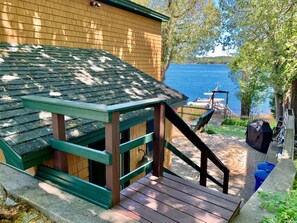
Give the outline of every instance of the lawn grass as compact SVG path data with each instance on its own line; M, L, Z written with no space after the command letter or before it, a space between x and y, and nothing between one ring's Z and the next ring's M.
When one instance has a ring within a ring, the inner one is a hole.
M216 125L212 125L210 124L205 128L205 132L209 134L219 134L227 136L233 136L244 139L246 137L245 135L246 131L246 127L242 126L228 125L222 125L218 126Z

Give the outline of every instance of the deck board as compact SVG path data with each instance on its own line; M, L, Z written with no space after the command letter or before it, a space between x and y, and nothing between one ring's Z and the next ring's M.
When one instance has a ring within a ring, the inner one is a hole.
M237 206L235 203L225 199L217 195L217 196L206 192L202 190L201 191L201 187L198 187L194 188L190 186L186 185L187 181L183 181L186 183L181 183L177 182L165 177L159 179L153 176L148 176L147 174L146 178L150 181L156 181L160 184L165 185L167 185L172 188L178 190L183 193L188 194L192 196L200 199L210 203L216 204L216 205L232 211Z
M114 210L134 220L145 223L150 222L183 222L187 223L196 222L226 223L239 211L240 199L197 185L195 185L184 180L171 175L166 174L162 177L158 178L149 174L121 191L121 201L118 205L114 207Z

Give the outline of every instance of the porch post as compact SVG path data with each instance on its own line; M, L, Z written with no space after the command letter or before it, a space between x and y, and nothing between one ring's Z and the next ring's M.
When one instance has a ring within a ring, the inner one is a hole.
M154 106L154 131L153 150L154 148L153 157L153 175L158 177L163 176L163 171L164 151L165 130L165 105L162 103L157 104L159 105Z
M112 154L112 164L110 165L106 165L106 187L112 191L112 204L114 205L120 202L120 153L119 149L120 141L119 120L119 112L115 112L113 113L112 114L112 122L109 123L105 123L105 145L106 151Z
M52 119L53 137L56 139L66 141L65 119L64 116L64 115L53 113L52 114ZM68 173L68 165L67 154L64 152L56 150L54 150L53 167L54 169L62 171L66 173Z

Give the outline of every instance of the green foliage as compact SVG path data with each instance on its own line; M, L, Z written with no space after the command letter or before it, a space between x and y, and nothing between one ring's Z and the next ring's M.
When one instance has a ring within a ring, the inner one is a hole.
M224 125L218 126L213 125L209 125L205 128L205 132L209 134L220 134L226 136L232 136L244 139L245 138L246 128L247 127L239 126Z
M135 2L151 8L170 17L170 21L162 24L162 75L163 77L171 62L180 63L184 62L186 58L190 55L202 54L214 48L216 41L220 35L220 14L218 9L214 4L214 0L186 0L182 1L162 0L134 0Z
M293 190L297 190L297 174L295 174L295 177L292 188ZM296 170L297 168L297 161L295 158L294 163ZM295 151L295 153L294 156L296 153Z
M258 192L258 194L263 201L261 202L260 207L266 209L268 212L275 213L275 217L270 217L264 216L261 222L264 223L281 223L296 222L297 220L297 190L293 190L289 193L276 193L262 192Z
M242 126L247 127L248 123L252 122L251 121L250 119L242 120L242 119L226 118L227 119L223 119L222 123L223 125L227 125Z
M269 102L270 110L273 115L274 119L276 117L275 110L275 99L273 94L272 93L269 97Z
M213 57L195 57L197 56L190 58L187 59L187 63L205 64L226 64L230 62L232 58L232 57L227 56Z
M213 127L207 127L205 130L206 133L209 134L218 134Z
M264 101L265 98L263 94L264 90L267 86L265 79L265 76L262 75L262 71L256 65L259 59L255 58L253 54L254 47L252 44L245 43L239 50L238 54L233 58L229 64L230 72L230 76L234 81L234 82L238 84L240 90L240 94L237 95L241 101L241 116L249 116L251 109L260 103Z
M255 0L251 1L241 0L220 0L220 7L223 20L222 27L224 34L222 41L225 46L229 45L234 46L238 49L238 55L236 59L236 66L231 67L231 71L235 67L237 72L242 74L242 79L247 85L252 84L257 88L262 83L272 87L275 95L280 97L276 105L276 111L277 119L281 114L281 108L283 95L288 91L292 80L297 79L297 59L296 55L297 45L297 6L296 1L288 0L277 1L275 0ZM252 98L246 97L248 101L243 103L249 103L254 100L251 94ZM245 89L240 89L242 95ZM246 89L254 89L251 86Z

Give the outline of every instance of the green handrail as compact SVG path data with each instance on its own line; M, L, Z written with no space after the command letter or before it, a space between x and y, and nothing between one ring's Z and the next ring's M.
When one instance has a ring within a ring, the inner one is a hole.
M161 102L165 101L165 99L155 98L137 101L107 106L108 105L91 103L73 101L61 99L43 97L39 96L23 96L21 98L25 107L64 115L77 117L90 119L105 122L111 122L112 120L111 114L114 112L124 113L136 110L142 109L153 106Z
M229 175L230 170L220 161L217 157L200 138L191 129L173 110L168 104L164 103L165 105L165 117L176 127L184 134L184 136L188 138L195 146L195 147L201 151L201 165L202 167L200 173L200 184L206 186L203 184L206 184L206 179L208 175L207 172L207 164L207 159L211 160L224 174L223 185L222 183L223 192L227 194L228 193ZM206 154L206 156L203 155Z
M172 144L165 140L164 145L164 146L181 159L186 163L197 171L200 172L202 168L197 165L190 159L184 154L175 147ZM207 173L207 178L211 180L213 182L217 184L218 186L223 187L223 184L218 181L213 177Z
M79 156L95 161L108 165L112 164L112 156L109 152L95 150L90 148L79 145L78 145L60 140L55 139L51 139L50 142L51 146L55 149L61 151Z
M153 133L150 133L143 136L132 140L124 143L120 145L120 152L121 154L131 150L134 149L134 148L142 145L153 141Z
M136 169L129 173L124 176L123 175L120 179L120 184L123 185L125 183L129 181L140 174L146 171L151 171L152 169L152 162L154 161L150 161Z

